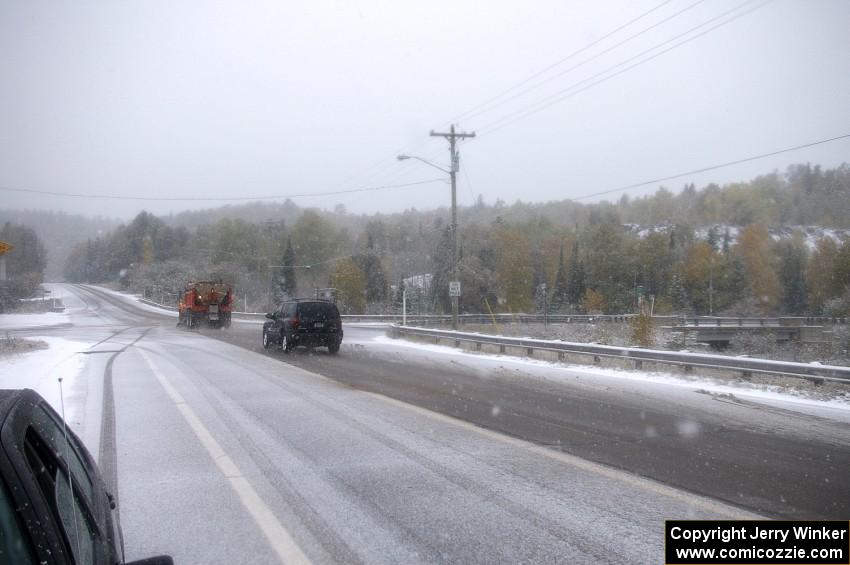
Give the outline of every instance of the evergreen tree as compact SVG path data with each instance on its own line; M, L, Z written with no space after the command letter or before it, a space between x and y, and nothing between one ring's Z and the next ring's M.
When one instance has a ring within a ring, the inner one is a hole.
M567 269L564 260L564 250L562 244L560 250L559 261L552 294L550 308L550 312L558 312L562 310L565 305L569 304L569 286L567 276Z
M689 301L685 287L679 274L674 272L670 285L670 297L673 309L677 312L682 313L686 312L689 308Z
M579 247L577 239L573 247L573 252L569 263L566 295L567 301L571 307L576 308L581 302L585 295L587 282L585 270L579 255Z
M718 251L719 249L720 241L717 226L713 226L708 230L707 237L707 242L713 251Z
M367 303L372 304L381 303L386 299L387 291L387 283L383 268L378 257L371 253L356 255L353 259L363 273L366 279L365 296Z
M297 287L296 270L293 268L295 264L295 255L290 236L288 237L282 260L283 267L278 270L278 274L276 278L275 293L276 300L280 301L292 298L296 295Z
M393 298L393 305L396 311L400 312L401 314L403 306L404 300L404 296L406 289L405 276L406 275L402 274L399 279Z
M780 251L779 275L783 288L783 309L789 313L799 315L805 312L807 305L806 283L804 276L804 271L806 264L806 250L801 239L797 241L783 242Z
M836 255L833 267L832 279L834 292L836 296L840 296L850 288L850 242L844 242Z

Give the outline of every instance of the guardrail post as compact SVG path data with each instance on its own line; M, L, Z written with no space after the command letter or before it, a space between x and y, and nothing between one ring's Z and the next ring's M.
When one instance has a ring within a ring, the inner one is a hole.
M642 370L643 368L643 361L641 360L637 360L636 358L635 363L635 369L638 370Z
M533 348L529 348L531 347L527 348L527 355L528 357L532 357L533 355Z
M600 356L596 355L594 355L593 360L594 365L599 365L601 364L601 360Z
M505 345L501 344L499 346L499 351L500 353L504 353L506 352Z
M748 370L744 370L741 375L743 380L750 381L752 378L752 372Z

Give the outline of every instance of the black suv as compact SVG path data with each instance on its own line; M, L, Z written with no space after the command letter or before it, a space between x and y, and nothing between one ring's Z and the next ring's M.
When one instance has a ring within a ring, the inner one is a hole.
M343 333L339 311L331 301L306 299L285 301L277 311L265 314L270 320L263 324L262 341L263 347L267 349L275 344L280 345L287 354L295 347L301 345L309 347L326 346L331 354L336 354L339 350L343 337Z
M32 390L0 390L0 563L65 565L76 564L113 565L124 562L120 529L114 516L115 504L92 457L77 437L65 427L61 419L45 400ZM172 559L166 555L134 562L149 565L172 565Z

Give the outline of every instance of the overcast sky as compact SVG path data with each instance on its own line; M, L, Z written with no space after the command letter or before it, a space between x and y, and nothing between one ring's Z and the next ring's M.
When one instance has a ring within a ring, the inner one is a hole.
M396 161L395 154L407 152L448 165L447 142L427 135L452 123L480 135L461 144L460 204L470 204L480 193L486 201L540 201L571 198L850 133L850 0L677 0L482 2L456 0L400 1L109 1L95 2L0 0L0 187L66 193L175 198L215 198L314 194L437 179L446 175L417 161ZM368 213L448 205L451 192L445 182L369 192L292 198L300 205ZM127 201L38 195L0 190L0 207L52 209L129 218L142 209L160 213L218 205L224 202ZM832 167L850 161L850 138L664 183L677 191L685 183L731 182L806 161ZM605 78L672 47L669 51L609 79ZM491 104L482 104L537 75ZM632 196L654 191L652 186L628 191Z

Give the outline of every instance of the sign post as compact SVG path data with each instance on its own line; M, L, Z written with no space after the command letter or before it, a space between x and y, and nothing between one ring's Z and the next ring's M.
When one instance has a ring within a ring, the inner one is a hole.
M458 303L461 292L461 285L460 281L449 281L449 294L451 298L452 302L453 324L453 329L457 330L458 307Z

